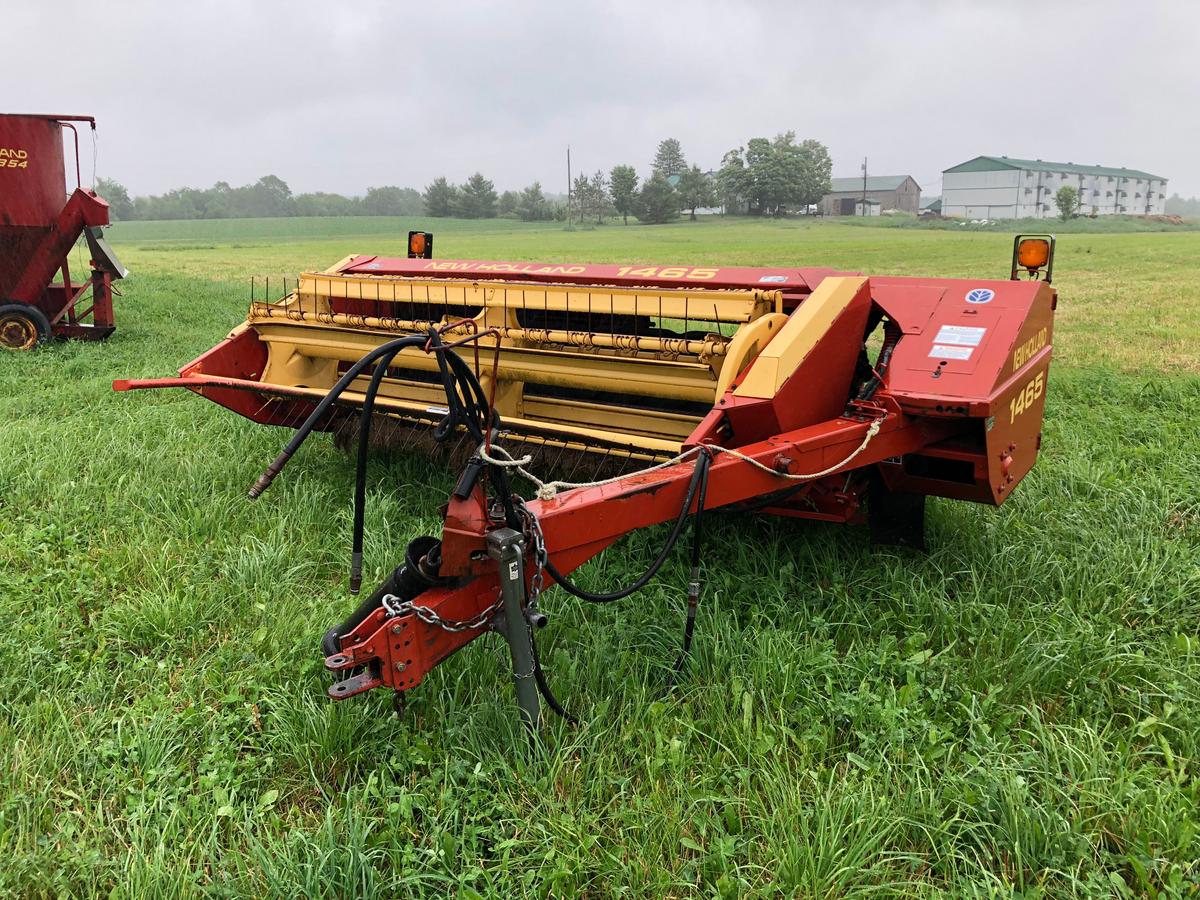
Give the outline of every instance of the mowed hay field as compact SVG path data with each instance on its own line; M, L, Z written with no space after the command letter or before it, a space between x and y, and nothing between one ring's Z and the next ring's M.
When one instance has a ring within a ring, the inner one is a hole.
M688 563L681 547L650 588L623 603L596 608L551 590L541 648L552 685L582 722L576 729L552 719L539 754L529 756L514 709L506 648L495 635L479 640L433 672L397 720L383 691L335 705L326 700L318 637L354 605L345 591L353 466L324 436L309 442L262 501L247 503L244 492L287 438L185 392L111 393L112 378L167 375L217 341L245 314L251 275L283 278L357 252L401 255L408 228L432 227L439 257L640 263L826 265L872 273L1005 277L1012 238L1005 235L732 220L567 232L557 225L345 219L118 224L110 237L134 275L121 286L118 333L106 345L62 344L0 360L0 893L13 896L632 896L1195 896L1200 879L1200 233L1064 235L1056 264L1060 298L1042 460L1000 510L935 499L928 506L928 555L872 547L864 530L738 514L711 515L706 526L705 584L693 657L676 691L663 692L682 632ZM371 469L366 581L391 571L410 537L434 531L454 474L417 457L378 458ZM591 588L623 583L650 561L666 535L662 527L631 535L580 573Z

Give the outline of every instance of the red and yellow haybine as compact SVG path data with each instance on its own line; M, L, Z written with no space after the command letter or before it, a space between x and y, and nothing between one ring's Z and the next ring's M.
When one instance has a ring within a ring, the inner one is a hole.
M540 264L431 259L432 235L413 233L409 259L352 256L327 271L302 275L295 290L279 301L253 303L246 322L171 379L116 382L116 389L185 387L260 423L302 427L250 493L260 495L312 430L356 431L359 452L352 587L356 592L361 563L364 474L372 422L397 432L432 427L435 439L465 444L468 459L446 508L442 534L414 539L401 566L322 640L327 668L342 676L328 691L337 700L377 687L407 692L453 652L491 629L502 632L510 644L519 703L529 725L540 721L539 691L558 710L537 662L534 631L546 622L537 595L552 582L580 598L604 603L628 595L654 576L691 515L696 517L686 647L699 594L699 513L746 504L767 513L847 523L869 522L877 539L922 544L924 498L931 495L999 505L1034 465L1040 445L1056 296L1049 282L1054 238L1028 235L1014 241L1011 280L861 276L824 269ZM572 584L569 574L633 529L674 521L660 558L634 584L602 594ZM603 461L606 476L591 482L551 481L545 474L580 456ZM512 490L513 480L532 483L536 496L527 500Z

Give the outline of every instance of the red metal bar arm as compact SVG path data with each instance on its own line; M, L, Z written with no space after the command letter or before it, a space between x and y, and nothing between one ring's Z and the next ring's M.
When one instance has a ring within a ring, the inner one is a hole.
M112 382L113 391L120 392L134 390L172 388L183 388L196 390L207 387L217 387L294 397L309 400L323 396L325 392L314 389L289 388L285 386L275 385L266 386L259 381L214 375L183 375L183 376L148 379L117 379Z
M687 462L654 472L631 475L612 484L571 490L551 500L530 502L529 507L541 524L547 547L560 573L570 573L629 531L672 520L682 506L695 463ZM326 661L334 671L360 665L371 659L380 659L379 677L363 678L329 693L337 700L379 685L405 691L417 685L426 673L448 656L484 632L483 628L453 633L410 616L402 618L404 641L387 631L402 623L379 609L343 639L342 652ZM436 588L421 594L417 602L445 620L468 620L494 602L500 587L493 563L482 554L490 525L478 498L451 503L443 538L443 576L475 576L466 586L456 589ZM841 418L794 431L738 450L771 469L797 474L820 471L846 458L863 442L871 422ZM893 407L883 419L878 433L860 454L824 478L914 451L961 430L961 421L911 418L901 413ZM714 508L769 494L797 483L763 471L741 459L718 453L710 469L707 508Z

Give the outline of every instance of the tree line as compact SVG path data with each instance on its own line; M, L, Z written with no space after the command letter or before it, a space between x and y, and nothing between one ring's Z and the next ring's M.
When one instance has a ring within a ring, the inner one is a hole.
M673 221L686 211L694 221L698 209L720 207L722 211L755 215L778 215L807 210L829 190L832 164L826 146L815 140L798 141L790 130L771 139L759 137L725 153L719 171L706 171L688 162L678 139L661 140L644 180L632 165L624 164L573 177L566 201L547 195L538 181L519 191L497 192L494 183L478 171L462 184L452 184L444 177L437 178L422 191L396 186L370 187L362 198L323 192L293 194L287 183L273 174L237 188L222 181L207 189L180 188L158 195L131 197L123 185L110 179L97 179L97 192L108 200L114 220L206 219L303 216L418 216L472 218L509 218L531 221L603 222L606 217L619 216L626 225L631 217L649 225Z
M826 146L812 139L797 143L795 132L789 131L772 138L755 138L725 154L719 172L705 172L696 164L689 165L679 140L670 137L659 143L647 177L642 180L633 166L624 164L572 178L566 208L546 202L538 181L521 192L496 193L493 183L477 173L462 185L452 185L442 176L426 187L423 196L426 215L477 218L508 216L531 221L547 219L602 223L607 216L618 215L626 225L631 215L643 223L657 224L672 221L686 211L694 221L698 209L720 206L723 210L758 215L777 215L810 209L830 188L832 163Z
M222 181L207 189L181 188L158 195L131 197L126 188L115 180L100 178L96 180L96 192L109 202L111 216L117 220L209 219L311 216L419 216L423 208L420 194L415 189L392 186L370 187L362 198L322 192L293 194L286 182L274 175L266 175L253 184L234 187Z
M566 208L560 203L547 197L538 181L519 191L506 191L497 195L494 183L477 172L461 185L452 184L444 177L436 178L421 195L425 214L432 217L485 218L516 218L526 221L562 220L566 218Z
M618 214L626 224L630 215L645 223L656 224L671 221L686 211L694 221L698 209L720 207L724 212L775 215L807 210L830 189L832 163L827 148L815 139L796 143L796 134L790 130L771 139L756 137L724 154L720 170L704 172L696 164L689 165L679 141L671 137L659 143L647 178L639 184L639 177L633 166L619 164L610 171L578 176L572 184L573 216L583 221L594 217L598 223L608 214Z
M1164 210L1167 215L1176 215L1189 218L1200 218L1200 198L1193 197L1184 199L1179 193L1175 193L1166 200Z

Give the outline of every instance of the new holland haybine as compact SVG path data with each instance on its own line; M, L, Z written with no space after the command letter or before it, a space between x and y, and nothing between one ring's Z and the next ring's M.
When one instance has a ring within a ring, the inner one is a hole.
M353 256L324 271L303 274L286 297L252 302L247 321L173 378L116 382L116 389L185 387L257 422L297 428L291 440L250 491L260 496L314 429L335 432L358 447L351 588L360 586L367 450L383 435L441 448L462 470L446 504L441 534L414 538L396 570L321 640L326 667L338 675L328 694L338 700L381 686L401 696L458 649L491 630L508 640L520 709L531 727L540 722L540 695L559 712L537 659L535 631L546 623L538 595L553 584L584 601L609 602L628 596L654 578L693 516L685 653L701 593L701 513L722 507L843 523L868 523L877 540L921 545L926 495L1000 505L1032 467L1039 452L1056 298L1050 280L1054 243L1048 234L1016 238L1009 280L867 276L821 268L545 264L431 259L432 235L414 232L408 258ZM572 582L571 573L632 530L673 522L657 560L633 583L595 592Z

